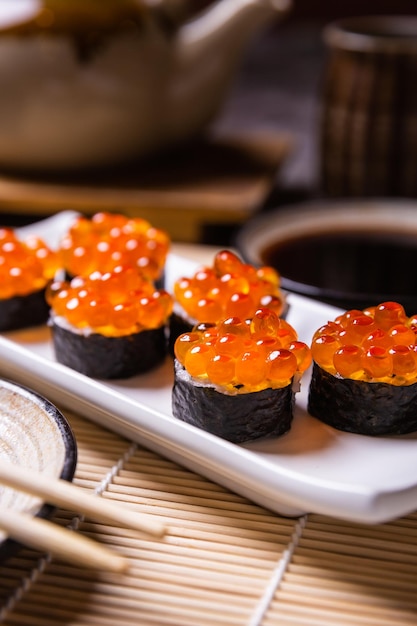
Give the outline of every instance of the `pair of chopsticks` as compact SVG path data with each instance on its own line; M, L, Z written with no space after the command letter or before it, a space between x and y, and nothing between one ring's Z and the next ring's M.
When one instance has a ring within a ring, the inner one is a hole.
M49 504L72 510L92 518L136 530L160 538L165 534L165 527L149 516L132 511L125 507L89 493L69 482L42 474L0 459L0 483L41 498ZM12 538L28 546L51 554L72 563L96 569L121 573L128 569L128 561L120 555L92 540L73 531L66 529L46 520L10 510L0 508L0 528Z

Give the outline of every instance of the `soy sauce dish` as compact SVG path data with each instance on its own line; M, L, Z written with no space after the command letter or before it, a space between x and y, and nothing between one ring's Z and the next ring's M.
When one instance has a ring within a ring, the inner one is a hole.
M58 478L72 482L75 471L77 459L77 447L74 435L67 421L60 411L46 399L34 391L13 382L0 379L0 459ZM0 507L48 519L52 515L54 508L40 499L0 484ZM0 530L0 563L11 556L21 547L19 543L9 538Z
M247 222L237 234L235 245L242 257L249 263L271 265L280 273L284 290L315 299L328 304L347 309L357 308L361 309L391 300L401 302L409 315L417 312L417 210L417 203L409 200L373 199L374 200L319 201L287 206L259 214Z

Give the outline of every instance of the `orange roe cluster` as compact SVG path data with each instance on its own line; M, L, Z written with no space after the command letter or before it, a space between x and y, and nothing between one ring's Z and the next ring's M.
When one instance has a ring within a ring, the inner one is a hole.
M131 267L137 269L149 280L155 280L161 277L170 245L170 239L167 233L154 227L147 221L141 218L129 218L123 215L101 212L93 215L91 219L81 216L77 219L60 241L59 250L63 266L71 276L87 276L97 270L103 272L113 271L117 266Z
M216 253L212 267L204 267L200 269L190 278L185 277L178 279L174 285L174 293L175 299L190 318L194 320L215 323L228 317L238 317L245 319L253 316L257 308L266 307L274 311L278 316L282 314L285 302L284 297L280 289L280 277L274 268L266 266L258 268L244 263L232 251L224 250Z
M68 323L77 328L84 329L107 336L123 336L139 332L143 330L159 328L165 324L172 312L172 296L164 290L157 290L151 281L147 281L135 269L118 267L114 272L94 272L88 277L77 276L69 281L53 281L48 287L46 297L54 315L63 317Z
M408 318L402 305L396 302L389 301L364 310L350 310L318 329L313 336L311 348L314 361L323 369L332 374L347 378L372 382L384 382L396 385L408 385L417 382L417 314Z
M60 260L56 252L50 249L42 239L36 236L30 236L23 240L19 239L18 234L11 228L0 228L0 299L6 299L16 296L24 296L44 288L55 275L60 266Z
M184 333L177 338L174 347L175 356L192 377L219 386L232 393L246 393L269 388L279 388L287 386L297 374L301 377L302 373L308 368L312 360L310 347L298 340L297 334L292 326L269 309L259 308L251 319L244 319L237 317L230 317L216 324L204 323L197 324L191 332Z

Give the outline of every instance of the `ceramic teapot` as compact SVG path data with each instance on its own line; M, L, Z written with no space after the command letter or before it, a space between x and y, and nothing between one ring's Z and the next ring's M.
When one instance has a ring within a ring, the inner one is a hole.
M203 129L216 115L224 99L238 63L251 35L269 21L288 11L290 0L219 0L185 23L177 25L164 14L159 3L145 0L2 0L0 4L0 167L36 170L63 170L103 166L131 158L145 156L189 138Z

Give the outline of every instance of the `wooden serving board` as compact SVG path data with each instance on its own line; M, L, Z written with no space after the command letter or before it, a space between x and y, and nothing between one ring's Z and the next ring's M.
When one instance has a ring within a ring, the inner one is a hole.
M44 216L69 209L91 214L101 210L118 211L127 215L144 217L157 227L163 228L169 232L173 240L195 242L201 241L201 229L206 224L239 224L246 220L262 203L272 188L278 168L291 149L291 139L280 134L254 135L244 137L206 138L175 152L146 161L129 163L107 170L68 174L42 175L6 173L0 174L0 213L12 212L29 215Z

